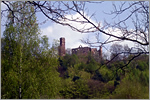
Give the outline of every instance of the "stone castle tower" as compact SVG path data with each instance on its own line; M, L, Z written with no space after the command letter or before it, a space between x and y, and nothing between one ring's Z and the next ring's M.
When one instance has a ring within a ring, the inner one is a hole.
M65 56L65 38L61 37L60 40L59 52L59 56Z
M102 46L100 46L98 51L99 53L100 63L102 60Z
M102 46L100 46L99 51L99 57L102 58Z

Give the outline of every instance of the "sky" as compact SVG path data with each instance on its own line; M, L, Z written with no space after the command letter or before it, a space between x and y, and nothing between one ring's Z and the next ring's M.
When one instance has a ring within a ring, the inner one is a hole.
M59 38L64 37L65 37L66 45L66 49L69 48L75 48L79 47L79 45L85 46L89 46L88 45L81 42L81 39L85 39L90 38L91 41L95 41L95 34L90 33L88 34L81 33L71 30L69 27L60 25L53 22L47 19L43 14L39 13L36 14L37 18L37 22L40 23L46 20L47 20L46 23L42 24L39 24L39 27L41 31L41 36L45 35L49 38L49 42L50 46L51 46L54 39L59 40ZM86 13L92 14L94 11L95 15L95 17L90 20L94 23L96 22L95 18L98 20L97 21L101 22L102 27L103 25L103 21L106 20L109 22L113 22L115 20L111 18L115 17L104 13L105 12L109 12L113 9L112 5L112 1L108 1L106 2L101 3L103 4L99 4L93 3L95 4L88 3L90 4L86 5L89 10L90 11ZM1 37L3 32L5 28L5 27L2 26L2 23L3 25L5 21L2 21L6 19L4 17L1 22L1 35ZM109 37L107 36L102 34L99 38L103 41L107 39ZM130 44L129 47L135 45L132 43L127 41L122 43L123 45L126 44ZM79 27L83 27L83 25L75 23L72 23L75 25ZM2 2L1 5L1 10L2 10L6 8ZM80 16L76 13L72 16L76 17ZM119 4L121 2L119 1L117 2L115 2L115 4ZM112 29L110 27L109 30L104 30L107 32ZM107 47L108 50L109 48L109 46L113 44L109 44ZM102 48L104 49L102 50L107 52L106 49ZM120 16L123 17L124 17L124 15ZM113 33L116 34L116 32ZM68 16L69 18L69 15ZM130 22L129 23L130 25ZM88 28L88 25L87 26Z

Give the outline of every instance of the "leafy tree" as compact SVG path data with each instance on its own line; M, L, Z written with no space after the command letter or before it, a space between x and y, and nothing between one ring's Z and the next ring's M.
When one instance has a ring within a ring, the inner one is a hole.
M75 64L79 63L79 61L77 55L70 55L66 54L62 59L60 57L59 60L60 64L66 71L68 67L74 67Z
M102 81L105 82L111 81L114 77L114 73L105 66L104 66L100 68L99 71L102 76L100 77L102 77Z
M65 97L63 98L72 99L87 99L88 97L88 89L89 89L87 85L87 81L81 79L77 80L74 82L69 79L68 79L66 80L65 80L64 84L64 88L61 92L61 95Z
M57 56L58 58L58 50L59 44L59 40L54 39L52 45L53 52L53 56Z
M25 75L22 70L25 66L26 68L26 60L32 59L31 55L33 55L37 49L38 39L38 34L39 36L38 30L38 26L35 22L36 20L35 16L33 16L29 19L27 20L23 20L23 22L24 24L28 24L28 26L23 25L22 23L14 23L17 21L12 19L12 13L10 12L7 17L8 21L7 25L6 23L6 28L3 35L4 35L4 46L2 58L3 59L2 68L2 73L5 73L3 74L2 75L2 89L4 85L4 90L2 94L4 93L4 95L7 94L6 98L22 98L21 93L24 94L22 93L26 91L20 91L23 90L22 85L23 79L22 81L22 76L24 76ZM19 16L20 20L23 17L30 16L31 16L29 12L33 12L34 11L33 7L29 7L29 5L27 5L27 2L14 2L11 8L15 10L20 9L18 8L26 4L26 8L21 10L23 14L24 12L24 16L23 15L16 12L15 15ZM14 80L11 82L9 83L13 84L12 89L6 88L5 90L5 86L10 87L10 86L4 83L8 82L4 80L6 79L9 81L11 77L6 77L10 75L14 75ZM8 64L6 66L6 63L10 63ZM7 68L7 67L10 69L9 71ZM14 90L15 94L13 94L13 92ZM30 30L29 28L30 26ZM32 49L31 47L32 45ZM3 98L3 95L2 96Z
M150 69L148 67L148 63L147 65L146 61L138 61L138 66L137 64L136 68L142 71Z
M48 41L48 37L45 35L41 37L41 41L40 44L41 42L41 47L42 51L46 51L50 48L48 48L49 46Z
M59 76L59 74L56 67L58 66L57 58L52 56L52 54L53 50L49 50L48 38L45 36L40 39L40 35L38 27L38 25L36 22L36 18L35 14L33 15L32 15L35 10L32 6L29 5L27 1L16 1L18 2L13 2L11 9L16 10L20 9L22 10L19 12L11 13L10 11L7 17L8 21L6 25L6 28L3 35L2 43L2 94L2 98L50 98L54 98L58 95L61 82ZM17 15L19 19L17 20L13 20L13 15ZM27 19L22 19L22 18L26 18ZM21 20L21 22L17 21Z
M148 99L149 97L148 88L149 88L148 86L144 86L139 82L135 79L137 79L134 75L134 78L132 74L131 78L132 76L132 80L130 79L129 79L128 75L121 81L120 86L119 84L113 93L114 94L110 96L110 98L125 99L137 99L141 98L144 99Z

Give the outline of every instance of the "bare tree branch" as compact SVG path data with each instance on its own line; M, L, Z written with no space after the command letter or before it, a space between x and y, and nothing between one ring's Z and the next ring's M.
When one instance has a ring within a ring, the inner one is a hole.
M145 53L149 53L146 47L149 47L149 40L148 42L149 36L149 5L147 1L141 1L125 2L121 2L121 5L119 5L113 4L114 9L115 10L108 14L112 16L115 15L113 18L114 19L118 17L126 12L130 13L117 21L118 22L110 23L105 21L105 25L101 26L100 27L100 22L96 21L97 22L93 22L90 18L95 17L95 12L90 15L88 15L88 8L86 7L86 3L93 4L102 4L102 2L84 1L70 1L72 2L66 1L27 1L27 2L30 6L34 6L35 10L35 11L29 18L34 14L37 12L41 12L46 18L56 23L61 25L70 27L73 30L82 33L88 33L93 34L97 33L96 36L96 42L92 40L88 39L86 40L82 40L82 43L83 42L90 45L91 46L96 46L95 44L97 44L97 46L102 46L105 47L104 45L118 41L129 41L139 45L137 47L142 52L135 52L138 54L130 60L129 61L125 66L126 66L135 58ZM10 11L11 12L13 16L12 20L18 20L19 23L28 18L18 18L15 14L16 12L19 13L23 14L20 9L24 9L25 5L24 5L19 9L15 10L11 9L12 3L13 2L6 1L2 1L7 7L7 9L1 11L1 14L5 12ZM101 37L98 36L101 34L108 36L107 40L101 41ZM112 32L116 29L120 30L120 35L115 34ZM83 25L83 27L78 27L71 23L77 23ZM73 13L75 13L79 15L79 17L74 18ZM132 29L130 28L130 24L127 24L129 20L132 24ZM107 32L108 28L112 28L111 32ZM119 53L115 56L121 55L123 53ZM132 54L132 52L128 52L126 53ZM69 14L72 17L68 17ZM86 27L88 25L91 27ZM112 61L111 59L108 63ZM110 39L113 38L115 39Z

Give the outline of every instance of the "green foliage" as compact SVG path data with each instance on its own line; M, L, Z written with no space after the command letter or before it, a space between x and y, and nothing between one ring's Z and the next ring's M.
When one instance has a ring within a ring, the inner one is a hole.
M67 70L70 77L71 78L75 77L73 76L78 76L82 78L80 79L86 80L91 78L91 74L83 70L81 70L79 69L82 64L83 63L79 63L79 64L74 65L74 67L69 67L68 70Z
M59 40L55 40L55 38L52 43L52 49L51 47L52 51L52 55L55 57L58 57L58 50L59 44Z
M92 73L99 68L99 65L98 64L90 54L88 57L88 59L87 63L85 67L85 71Z
M78 57L75 55L67 55L63 58L66 59L64 61L66 66L70 67L72 66L75 67L73 66L79 62L78 60Z
M45 50L48 50L49 45L48 42L48 38L45 34L44 36L42 36L40 41L42 46L41 48Z
M90 99L104 99L108 98L108 95L111 94L111 93L114 89L113 82L111 82L107 84L104 83L100 81L94 80L89 80L88 83L89 90L88 93L89 94L88 97Z
M137 64L136 68L142 71L149 69L148 65L149 66L145 61L138 61L138 66Z
M140 71L136 69L134 69L133 72L130 73L129 76L128 76L131 81L136 81L144 86L148 86L149 82L149 71L148 70L144 71Z
M80 71L79 73L79 77L81 77L81 79L86 80L90 79L92 75L89 73L85 71Z
M59 90L61 87L61 78L59 77L59 73L57 72L56 67L58 66L57 59L55 58L45 58L45 61L43 62L41 62L41 64L45 63L45 65L40 67L42 68L40 69L39 70L40 73L38 74L39 76L39 83L40 83L39 88L41 95L40 93L41 97L43 95L47 95L48 98L54 98L59 94Z
M66 83L64 85L64 89L60 92L63 97L69 99L84 99L88 98L88 87L85 80L80 80L82 79L77 80L74 82L70 81L72 80L67 79L64 83Z
M29 19L23 20L22 20L24 24L21 23L14 19L15 23L12 22L11 11L8 15L7 25L5 30L3 34L2 43L2 66L1 70L2 74L2 81L1 79L2 85L2 91L1 98L11 99L9 98L15 99L19 98L19 88L21 85L21 95L23 99L27 99L46 98L56 98L59 94L59 90L61 86L61 77L60 79L59 74L57 71L58 62L57 61L57 56L54 57L52 53L54 53L52 49L49 50L48 38L45 36L41 37L39 32L38 25L36 22L36 18L34 14L30 17L33 12L34 12L34 8L31 6L29 6L27 2L22 1L18 2L18 0L16 3L15 1L11 7L14 10L20 9L21 5L25 5L25 7L20 11L23 13L19 13L15 12L15 14L21 18L27 17Z
M73 67L69 67L68 70L67 70L70 77L71 78L75 77L73 76L78 76L79 70Z
M133 81L129 80L127 77L123 79L120 84L115 90L113 94L113 95L110 96L110 98L119 99L147 99L149 98L149 94L148 90L149 91L148 87L143 86L143 85L136 81Z
M98 69L100 67L96 64L94 63L90 63L86 65L85 70L86 71L91 73Z
M127 71L129 72L126 72L125 76L121 81L119 85L117 85L117 87L113 93L110 97L110 98L121 99L148 99L149 97L149 70L145 70L143 71L139 70L139 67L137 70L135 66L134 68L135 62L132 62L129 66L128 64ZM143 63L146 63L144 62L140 60L139 59L136 65ZM147 65L144 66L147 67ZM130 68L131 67L133 68Z
M1 93L2 97L0 97L6 99L9 98L18 98L18 97L17 93L18 95L17 89L19 88L18 79L19 78L16 72L12 69L11 69L7 72L5 72L5 76L6 74L5 79L3 75L1 76L3 77L2 80L1 90L2 94Z
M1 99L19 99L19 86L21 90L22 99L53 99L57 98L78 99L98 99L111 98L128 99L132 98L137 99L142 99L149 98L149 66L148 55L143 55L131 62L128 66L121 69L121 67L126 63L121 61L123 55L117 57L111 64L107 66L99 64L93 57L90 53L86 56L81 57L76 55L67 55L58 59L58 40L54 40L52 44L52 48L49 47L48 41L48 37L46 36L41 37L39 28L36 22L36 16L32 13L34 13L34 8L28 5L28 2L24 1L16 1L9 7L13 10L17 10L20 9L20 13L14 12L15 15L18 16L18 19L13 19L11 11L7 16L6 28L1 39L1 47L2 51L1 60ZM116 44L111 47L113 54L110 56L114 57L121 49L122 51L122 46ZM65 69L64 78L59 77L58 66L63 67L63 71ZM132 55L125 59L130 59L134 56ZM18 22L20 19L22 23ZM23 9L22 6L26 6ZM27 18L25 20L21 18ZM125 48L128 50L128 47Z
M59 61L61 68L62 66L64 70L66 70L70 67L74 67L74 65L79 63L78 57L75 55L68 55L66 54L63 58L59 58Z
M86 68L86 64L82 62L81 62L78 67L78 70L84 70Z
M100 68L99 71L102 76L102 78L103 82L107 82L113 79L114 77L114 73L109 69L105 66L104 66Z

